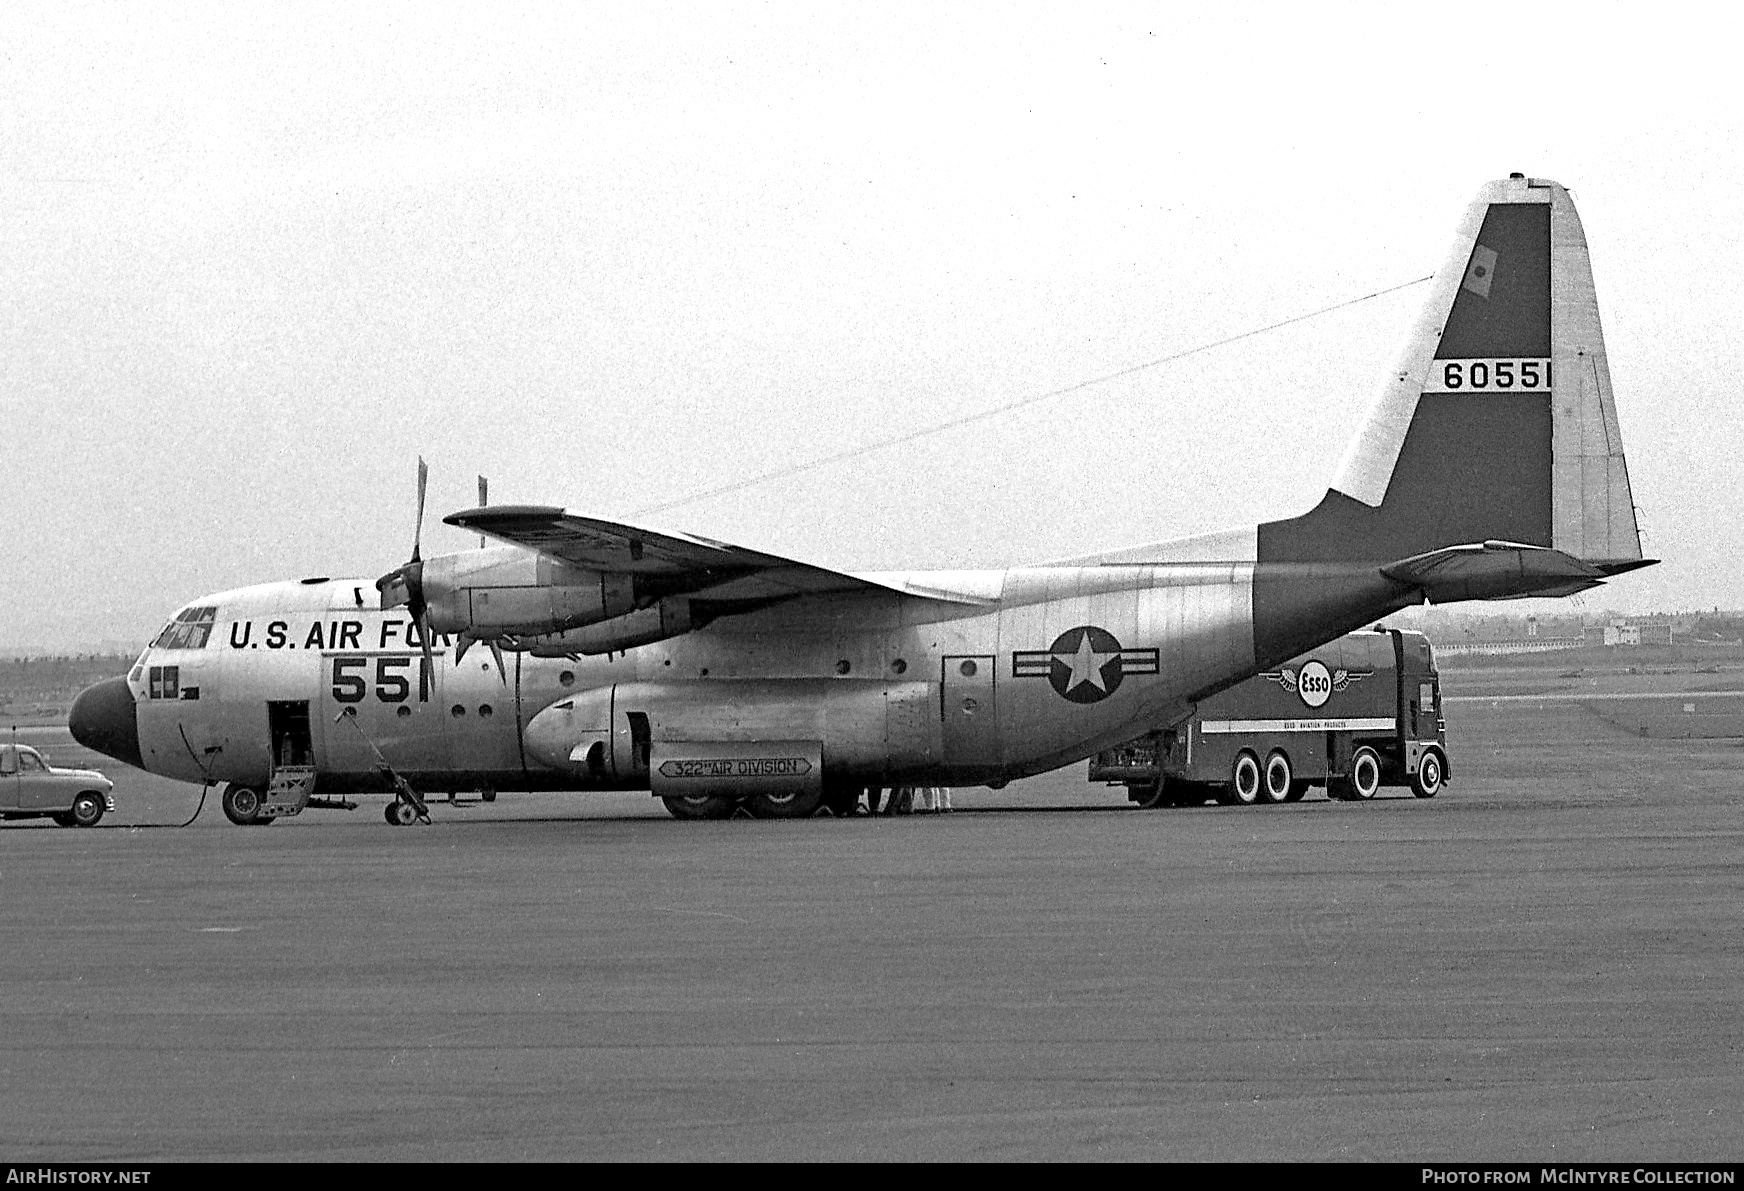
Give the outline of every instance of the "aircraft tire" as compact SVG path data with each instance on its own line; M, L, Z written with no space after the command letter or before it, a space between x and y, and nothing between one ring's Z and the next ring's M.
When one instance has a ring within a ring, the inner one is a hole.
M858 808L862 792L860 787L838 787L826 791L822 800L823 806L838 818L853 816Z
M1361 746L1352 755L1349 774L1349 792L1355 800L1364 801L1373 799L1380 785L1381 777L1381 763L1378 754L1369 746Z
M822 801L822 789L819 788L782 795L773 795L765 793L754 793L745 798L745 804L752 816L760 819L805 818L815 814Z
M733 814L737 806L736 799L723 795L696 795L692 796L663 796L662 800L672 817L684 820L727 819Z
M221 807L226 817L233 823L240 826L248 826L264 821L260 817L262 799L259 790L237 783L229 783L225 788L221 797Z
M1281 750L1273 750L1268 754L1262 770L1259 800L1266 804L1276 805L1288 801L1295 784L1293 770L1288 755Z
M1254 753L1244 749L1236 757L1231 768L1230 780L1226 788L1230 804L1253 805L1260 799L1263 779L1260 763Z
M1420 760L1417 773L1413 776L1411 784L1414 795L1419 798L1433 798L1440 790L1444 780L1444 769L1440 754L1432 749L1425 752Z

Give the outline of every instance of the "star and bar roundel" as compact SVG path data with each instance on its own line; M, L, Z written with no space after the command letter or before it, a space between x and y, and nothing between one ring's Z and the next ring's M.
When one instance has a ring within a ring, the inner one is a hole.
M1111 633L1097 626L1086 625L1073 628L1062 633L1047 650L1013 651L1013 678L1046 678L1058 694L1069 701L1082 704L1097 702L1111 695L1118 689L1126 675L1154 675L1159 673L1159 654L1157 648L1124 649Z

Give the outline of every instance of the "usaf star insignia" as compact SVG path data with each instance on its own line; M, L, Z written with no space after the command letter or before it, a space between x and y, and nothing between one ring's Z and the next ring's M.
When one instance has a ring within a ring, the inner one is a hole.
M1159 673L1158 649L1124 649L1112 634L1098 626L1079 626L1062 633L1047 650L1013 651L1013 678L1047 678L1057 694L1074 703L1094 703L1110 696L1118 689L1126 675L1153 675Z

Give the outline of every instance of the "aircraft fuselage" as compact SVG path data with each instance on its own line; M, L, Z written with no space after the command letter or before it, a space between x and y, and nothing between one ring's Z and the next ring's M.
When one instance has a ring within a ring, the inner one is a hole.
M1042 568L950 575L951 589L985 594L985 607L870 592L815 596L722 621L670 640L604 656L547 658L509 652L501 675L490 651L477 647L457 664L452 641L437 637L428 661L404 609L378 610L365 579L272 584L214 595L189 607L216 609L200 649L186 639L148 648L127 679L136 705L140 754L146 769L187 780L262 784L287 746L309 751L323 790L382 789L378 757L424 789L647 788L646 755L635 759L636 711L657 740L736 741L801 738L821 742L825 772L841 780L982 784L1046 771L1189 712L1192 698L1240 679L1255 668L1251 564ZM306 740L289 742L277 718L305 703Z

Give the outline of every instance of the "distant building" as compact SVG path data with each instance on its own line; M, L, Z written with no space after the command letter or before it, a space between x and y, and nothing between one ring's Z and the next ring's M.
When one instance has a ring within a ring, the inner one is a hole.
M1602 625L1589 626L1586 631L1585 638L1587 644L1617 647L1633 647L1646 645L1667 646L1672 645L1672 626L1669 621L1633 622L1619 618Z

